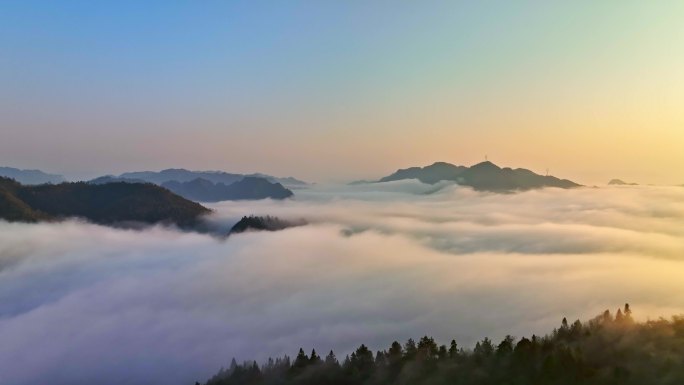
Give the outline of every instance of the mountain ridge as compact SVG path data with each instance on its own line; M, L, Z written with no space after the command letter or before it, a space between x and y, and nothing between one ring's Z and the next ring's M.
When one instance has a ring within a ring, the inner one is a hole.
M379 183L409 179L416 179L427 184L433 184L443 181L453 181L462 186L467 186L479 191L499 192L522 191L547 187L570 188L581 187L581 185L569 180L547 175L539 175L527 169L519 168L514 169L507 167L502 168L489 161L485 161L469 167L463 166L458 166L445 162L436 162L426 167L412 167L404 169L400 169L393 173L374 182Z
M232 173L218 170L212 171L194 171L182 168L170 168L157 171L144 171L126 172L117 176L117 178L132 179L137 179L146 181L160 185L168 181L187 182L200 178L208 180L214 183L223 183L227 185L238 181L245 177L261 177L273 183L280 183L285 186L290 185L300 187L308 185L308 183L292 177L280 178L265 174L259 173L246 174Z
M230 200L257 200L269 198L279 200L285 199L294 196L293 192L286 188L280 183L273 183L264 178L247 176L237 181L227 185L223 183L214 183L208 180L201 178L197 178L187 182L169 181L162 184L161 186L168 189L173 192L188 199L201 202L216 202Z
M199 223L200 217L212 211L195 202L190 201L154 184L111 183L105 184L91 184L83 182L66 182L54 185L44 184L35 186L23 185L11 179L0 177L0 219L23 222L35 222L47 220L58 220L70 218L82 218L94 223L110 225L122 223L137 223L152 224L163 223L176 225L183 228L193 227Z
M63 175L46 173L40 170L34 169L22 169L10 167L0 167L0 177L4 177L13 179L23 184L30 185L34 185L48 183L53 183L53 184L65 182L66 180Z

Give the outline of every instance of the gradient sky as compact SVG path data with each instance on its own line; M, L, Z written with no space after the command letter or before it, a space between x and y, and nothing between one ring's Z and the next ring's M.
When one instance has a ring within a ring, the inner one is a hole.
M587 183L604 183L613 176L642 183L684 183L684 1L373 1L253 1L195 2L1 1L0 6L0 165L41 169L80 178L125 171L177 167L291 175L315 181L380 177L400 167L443 161L469 165L488 157L500 165L524 167Z

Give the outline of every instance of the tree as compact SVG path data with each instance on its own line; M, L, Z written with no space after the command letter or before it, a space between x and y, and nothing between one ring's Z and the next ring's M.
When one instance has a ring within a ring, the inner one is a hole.
M297 369L300 370L305 368L309 363L309 358L304 352L302 348L300 348L298 353L292 366L293 369Z
M458 348L457 344L455 340L452 340L449 347L448 354L451 359L455 359L457 357L458 353Z
M316 349L312 349L311 355L309 359L309 364L315 365L321 363L322 361L320 357L321 356L318 356L315 350Z
M490 356L494 351L494 347L492 342L489 338L485 337L481 342L476 343L476 348L475 346L474 353L477 355L486 356Z
M444 345L440 345L439 347L438 354L438 358L441 360L448 358L448 354L447 347Z
M613 321L613 318L609 310L605 310L602 317L604 323L609 323Z
M404 355L407 360L411 360L415 357L417 353L417 349L415 341L411 338L409 338L406 343L404 347Z
M624 308L624 313L623 311L625 321L629 323L632 323L633 321L632 316L632 312L629 304L627 303L625 303Z
M514 338L509 335L507 335L499 344L496 351L498 355L507 355L513 352L513 348ZM566 320L566 324L567 326L567 322Z
M417 355L419 360L432 360L437 358L438 354L438 347L436 343L432 337L424 336L419 341L417 347Z
M352 365L354 366L362 372L366 372L372 369L374 365L374 359L372 351L367 348L363 343L352 355Z
M401 359L401 358L403 354L403 350L400 344L396 341L394 341L391 345L388 354L391 361L397 360Z
M326 366L339 366L339 363L332 349L329 354L326 356L325 361Z
M378 350L376 353L375 360L374 362L376 367L382 367L386 366L387 362L387 353L383 351Z

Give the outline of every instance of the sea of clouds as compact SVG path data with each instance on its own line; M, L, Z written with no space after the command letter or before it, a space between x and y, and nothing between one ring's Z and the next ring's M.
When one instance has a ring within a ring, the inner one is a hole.
M447 184L432 186L410 181L383 184L351 186L318 186L297 191L296 199L286 201L224 202L210 206L216 211L208 221L216 233L225 232L243 215L275 215L285 219L306 219L310 224L282 231L239 234L225 238L158 227L141 230L116 229L74 221L44 224L0 223L0 384L189 384L206 379L232 359L264 361L269 356L294 355L299 347L324 354L332 348L340 358L364 342L374 349L385 348L393 341L430 334L444 344L454 338L465 348L486 336L498 339L509 333L517 336L548 333L563 317L585 319L629 301L638 319L684 313L684 187L620 187L538 190L515 194L489 194Z

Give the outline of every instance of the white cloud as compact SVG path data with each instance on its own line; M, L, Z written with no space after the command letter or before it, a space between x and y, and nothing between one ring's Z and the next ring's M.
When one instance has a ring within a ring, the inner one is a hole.
M486 335L545 333L558 324L559 317L584 318L629 300L639 317L660 316L683 311L684 190L648 187L536 191L507 195L482 194L448 185L426 196L423 184L408 182L396 184L402 193L375 190L376 186L321 187L300 193L295 201L232 202L214 205L218 212L211 222L225 228L244 214L270 214L288 218L307 218L312 224L275 233L249 233L224 239L154 227L143 231L113 229L76 222L33 225L0 223L0 383L186 384L205 379L233 357L264 360L268 355L293 354L301 347L344 354L362 342L383 349L393 341L429 334L444 342L453 338L465 346Z

